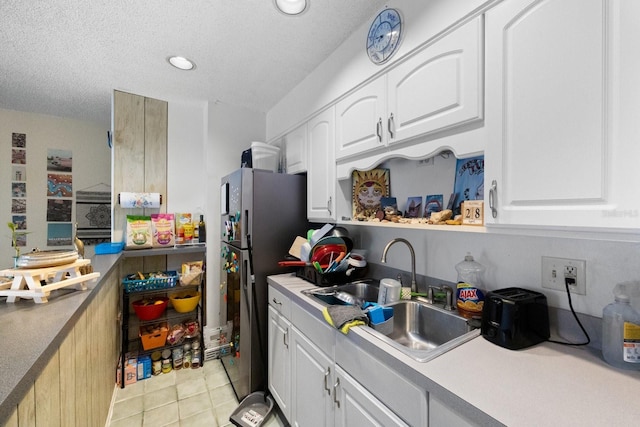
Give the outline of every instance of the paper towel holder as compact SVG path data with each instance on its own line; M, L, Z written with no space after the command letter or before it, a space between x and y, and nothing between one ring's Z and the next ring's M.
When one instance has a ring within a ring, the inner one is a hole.
M120 205L121 203L120 197L120 193L118 193L117 200L117 204ZM162 205L163 201L163 197L160 193L159 198L160 205Z

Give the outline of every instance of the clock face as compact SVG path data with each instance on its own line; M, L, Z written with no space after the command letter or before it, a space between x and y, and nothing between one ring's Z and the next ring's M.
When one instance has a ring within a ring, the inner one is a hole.
M399 12L395 9L385 9L372 21L368 34L366 47L367 53L372 62L376 64L381 64L385 62L396 52L401 40L402 30L402 20Z

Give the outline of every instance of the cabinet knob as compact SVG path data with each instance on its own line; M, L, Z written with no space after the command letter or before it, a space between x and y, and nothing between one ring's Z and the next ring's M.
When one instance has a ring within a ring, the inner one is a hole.
M380 116L378 123L377 121L376 130L376 134L378 138L379 143L383 142L382 141L382 119Z
M329 215L332 215L332 197L330 196L327 203L327 208Z
M335 383L333 387L334 391L334 395L333 399L338 408L340 408L340 402L337 397L338 397L337 388L339 387L340 383L339 378L337 378Z

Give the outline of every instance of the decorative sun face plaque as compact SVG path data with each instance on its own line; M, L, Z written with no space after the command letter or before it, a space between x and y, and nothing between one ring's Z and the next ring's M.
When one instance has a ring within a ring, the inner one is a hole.
M354 171L352 177L353 188L352 199L353 206L352 217L357 220L365 220L373 218L382 207L381 198L390 196L389 169L374 169L369 171Z

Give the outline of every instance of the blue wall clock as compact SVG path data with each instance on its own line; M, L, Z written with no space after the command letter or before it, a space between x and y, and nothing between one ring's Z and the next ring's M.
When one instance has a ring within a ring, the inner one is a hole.
M367 53L371 61L375 64L382 64L389 60L396 51L397 51L402 38L402 29L403 25L401 16L396 9L388 8L379 13L372 22L367 36L366 49Z

